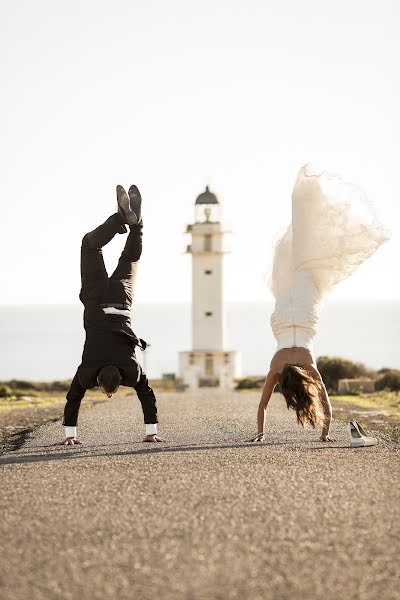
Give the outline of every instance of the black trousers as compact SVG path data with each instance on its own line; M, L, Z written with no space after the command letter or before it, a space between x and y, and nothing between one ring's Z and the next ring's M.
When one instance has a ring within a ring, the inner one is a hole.
M142 225L135 225L130 227L130 232L116 268L109 278L104 262L102 248L111 241L118 232L121 226L120 216L116 212L101 225L83 237L81 251L81 285L80 298L85 306L96 304L102 306L110 305L119 308L131 309L133 290L136 278L137 263L142 253Z

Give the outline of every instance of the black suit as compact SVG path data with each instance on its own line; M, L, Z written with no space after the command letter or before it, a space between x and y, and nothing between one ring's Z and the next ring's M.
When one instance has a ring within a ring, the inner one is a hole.
M73 379L67 395L63 424L69 426L76 426L81 401L87 390L98 386L97 379L98 372L105 366L116 366L120 371L122 378L121 384L135 389L142 405L145 423L158 423L155 396L146 376L136 359L135 352L136 345L143 349L147 346L144 341L137 337L131 328L130 317L122 314L106 314L103 309L109 307L125 310L131 310L133 288L136 272L137 262L141 256L142 246L142 225L131 226L127 241L116 269L112 275L108 277L105 267L101 248L109 242L118 232L121 226L120 216L116 213L95 230L85 235L82 241L81 260L81 270L82 284L80 298L85 307L84 314L84 325L86 337L81 363Z

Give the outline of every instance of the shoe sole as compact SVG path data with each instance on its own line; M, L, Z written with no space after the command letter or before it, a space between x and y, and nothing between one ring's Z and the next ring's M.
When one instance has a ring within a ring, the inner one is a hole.
M138 218L135 212L131 209L130 200L128 195L122 186L117 186L117 197L118 209L121 215L129 226L134 225L138 223Z
M140 223L141 221L141 210L142 198L139 190L136 185L131 185L128 192L130 203L131 210L134 212L137 218L137 222Z

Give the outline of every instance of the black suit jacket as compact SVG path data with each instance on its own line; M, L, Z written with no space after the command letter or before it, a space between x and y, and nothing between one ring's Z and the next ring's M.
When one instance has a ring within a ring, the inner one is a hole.
M100 306L96 313L85 311L85 319L86 339L82 357L82 362L78 368L67 394L67 402L65 407L63 424L67 426L76 426L80 405L87 389L98 387L97 376L103 366L115 366L119 369L122 378L121 385L134 388L142 405L145 423L158 423L155 395L149 383L146 375L137 361L135 353L136 345L145 350L146 343L135 335L130 326L130 318L119 315L105 315Z

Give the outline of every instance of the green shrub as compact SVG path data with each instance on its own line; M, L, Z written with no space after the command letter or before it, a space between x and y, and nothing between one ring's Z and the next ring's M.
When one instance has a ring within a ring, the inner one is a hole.
M0 385L0 398L3 398L8 397L12 395L12 391L10 387L5 385Z
M262 388L264 384L265 378L266 377L254 376L250 376L239 380L235 389L237 390L258 389Z
M18 389L23 390L27 390L34 389L34 384L31 382L23 380L11 380L3 383L8 386L13 390Z
M381 390L388 389L392 391L400 391L400 370L385 370L384 374L376 381L375 386L376 390Z
M13 390L30 391L34 390L39 392L43 392L68 391L70 386L71 380L48 382L36 382L24 380L16 380L14 379L9 381L4 382L0 382L0 385L5 385Z
M49 384L49 391L68 391L70 387L71 384L71 380L66 380L62 381L55 381Z
M350 379L362 377L374 377L376 374L361 363L356 363L346 359L338 357L321 356L317 360L317 367L327 388L328 392L337 391L338 385L338 381L341 379Z

